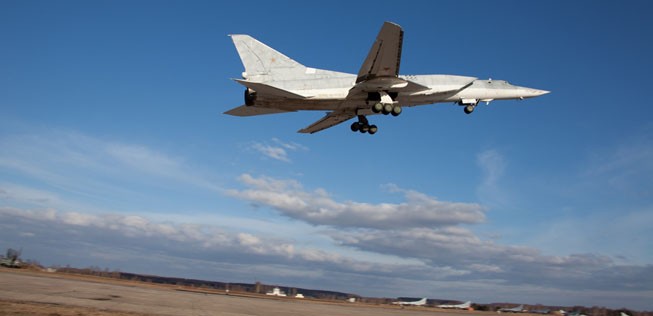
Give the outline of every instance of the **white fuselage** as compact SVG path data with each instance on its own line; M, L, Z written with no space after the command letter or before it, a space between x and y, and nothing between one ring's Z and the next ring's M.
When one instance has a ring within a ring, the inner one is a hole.
M397 97L393 100L403 106L414 106L445 102L457 102L468 99L482 101L531 98L548 92L545 91L512 85L502 80L481 80L471 77L448 75L408 75L399 77L425 86L430 89L411 92L399 87L396 92L391 88L386 91L390 93L397 92ZM266 81L266 83L300 95L309 96L302 99L294 99L263 95L259 95L256 102L257 106L279 108L289 110L296 110L298 106L303 110L336 110L349 107L367 108L363 94L356 98L347 98L351 89L356 86L356 75L344 73L336 73L329 71L325 71L324 77L319 75L320 70L315 69L315 78L298 80ZM378 87L369 87L369 91L363 92L377 92Z

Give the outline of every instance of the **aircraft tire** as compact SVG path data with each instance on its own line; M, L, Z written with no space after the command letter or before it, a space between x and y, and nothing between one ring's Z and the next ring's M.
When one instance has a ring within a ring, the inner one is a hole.
M363 133L367 133L369 131L370 127L369 125L363 124L360 128L360 132Z
M393 108L392 104L385 104L382 111L384 115L387 115L391 113L393 109Z
M369 127L369 131L368 131L370 135L371 135L375 134L378 130L378 127L376 125L372 125Z
M465 105L464 111L466 114L470 114L474 111L475 107L471 105L467 105L466 107Z
M383 104L379 103L375 103L372 107L372 112L376 113L380 113L383 109Z
M394 107L393 108L391 114L396 117L397 116L401 114L402 112L402 110L401 106L396 106Z
M359 125L362 125L358 122L355 122L351 124L351 129L354 133L355 132L359 131L361 126Z

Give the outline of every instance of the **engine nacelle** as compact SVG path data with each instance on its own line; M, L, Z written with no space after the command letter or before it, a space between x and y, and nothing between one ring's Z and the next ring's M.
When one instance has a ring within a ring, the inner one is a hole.
M244 97L245 103L247 106L251 106L254 105L256 100L257 94L255 90L248 88L247 88L244 93Z

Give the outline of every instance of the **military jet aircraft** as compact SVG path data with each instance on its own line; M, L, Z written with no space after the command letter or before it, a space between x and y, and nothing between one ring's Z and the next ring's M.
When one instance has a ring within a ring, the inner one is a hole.
M426 304L427 302L427 298L422 298L422 299L415 301L398 301L391 303L397 305L403 305L422 306Z
M521 305L510 308L502 308L497 311L499 312L518 313L520 313L524 312L524 306L523 304Z
M224 112L235 116L248 116L294 112L302 110L328 111L326 116L298 132L302 133L315 133L354 118L358 118L351 126L351 131L374 134L378 131L378 126L369 123L367 115L380 114L398 116L405 107L445 102L451 102L464 107L464 113L471 114L480 102L488 103L494 100L523 99L544 95L549 91L511 85L503 80L480 80L474 77L451 75L399 75L403 37L403 29L395 23L385 21L357 75L307 67L247 35L230 35L245 68L241 79L233 79L246 87L244 95L245 104Z
M459 304L442 304L437 306L438 308L449 309L466 309L464 310L471 308L471 301L467 301L467 302Z

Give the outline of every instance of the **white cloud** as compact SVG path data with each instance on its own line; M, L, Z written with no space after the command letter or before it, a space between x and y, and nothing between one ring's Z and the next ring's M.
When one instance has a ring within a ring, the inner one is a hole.
M261 142L254 142L248 147L260 153L265 157L284 162L291 162L291 159L289 157L289 151L305 151L309 149L304 146L297 143L291 142L290 143L284 142L276 138L272 138L272 144Z
M302 145L294 142L284 142L277 138L272 138L272 141L282 147L289 150L295 151L299 151L299 150L303 151L307 151L308 147Z
M505 190L501 187L501 180L506 172L507 164L503 155L497 149L488 149L477 154L476 161L477 165L480 169L482 174L481 180L476 190L477 196L482 203L489 206L494 209L497 208L504 208L511 205L509 196Z
M281 147L277 147L269 145L259 143L255 143L250 147L267 157L277 160L285 162L291 162L285 149Z
M210 180L206 173L180 159L141 145L112 142L86 136L79 133L55 130L40 134L18 135L8 135L0 137L0 169L17 174L24 179L37 182L40 188L47 188L47 191L7 184L2 185L6 191L3 195L11 194L16 199L42 206L46 202L56 207L75 208L69 201L62 205L62 196L71 195L96 201L105 200L112 196L138 196L143 187L190 186L211 192L218 192L222 189Z
M494 186L498 181L503 174L505 169L505 162L503 157L497 150L492 149L481 152L477 156L477 164L481 169L484 175L484 178L481 185L488 186Z
M534 248L519 246L507 246L480 239L471 232L462 228L431 229L415 228L416 229L383 231L379 230L363 231L333 232L332 237L344 246L353 247L362 251L390 254L406 258L418 258L433 269L455 269L456 273L450 274L447 278L454 280L465 280L469 282L486 282L483 280L498 280L507 284L539 286L545 288L551 288L585 290L615 290L630 291L634 285L643 290L652 291L653 287L641 281L653 278L646 273L653 270L653 266L618 265L612 258L603 255L591 254L575 254L564 256L546 255Z
M479 282L494 280L507 284L539 286L549 288L584 290L593 289L612 290L616 288L626 290L635 277L641 278L650 268L643 266L618 265L611 257L595 254L548 255L535 248L515 245L503 245L493 240L484 240L464 225L479 224L484 220L483 206L475 204L443 202L420 192L402 189L392 184L384 186L389 192L403 194L406 202L395 204L389 203L373 204L350 201L336 201L323 189L307 190L296 180L282 180L266 177L254 177L246 173L238 179L248 188L226 191L228 195L275 209L285 216L315 225L324 225L330 228L324 232L340 245L367 253L384 254L404 258L416 259L423 264L404 267L409 271L416 268L415 273L403 272L402 277L419 279L419 274L428 269L450 272L440 275L439 280L452 279ZM486 172L485 184L494 185L502 175L505 165L501 156L495 150L479 155L479 162ZM623 272L624 280L616 280L615 275ZM320 252L313 252L313 258L321 258ZM653 289L645 286L648 291Z
M82 243L101 253L103 248L121 247L141 249L147 253L154 253L162 251L183 257L189 255L199 258L221 256L223 260L253 265L252 261L289 264L288 260L297 259L290 265L315 264L331 269L372 271L383 265L347 257L337 253L310 247L300 247L289 241L281 240L272 236L261 236L254 234L223 229L215 226L183 223L164 223L151 220L141 216L117 214L88 214L50 210L24 210L4 207L0 207L0 222L9 223L20 223L20 225L11 225L12 229L0 231L0 238L5 234L12 234L11 230L36 229L40 237L57 244L60 250L66 248L66 244L78 238L76 244Z
M623 194L624 192L630 196L634 195L638 197L653 197L653 148L653 137L650 136L650 130L646 130L644 135L635 136L616 146L600 151L595 152L588 163L583 165L585 169L582 175L593 185L602 184L602 189L617 190Z
M387 203L373 204L350 201L339 202L330 197L329 193L322 189L307 191L295 180L280 180L267 177L256 178L248 174L244 174L238 179L250 188L242 190L227 190L227 194L241 199L271 207L279 211L283 215L315 225L327 225L339 227L387 228L410 227L432 227L465 223L475 223L482 222L485 218L483 209L479 204L467 203L445 202L415 191L396 189L396 191L404 194L405 202L399 204Z
M0 183L0 199L10 202L27 203L27 204L36 205L43 207L47 207L55 205L60 206L63 204L62 199L57 195L50 192L11 183Z

